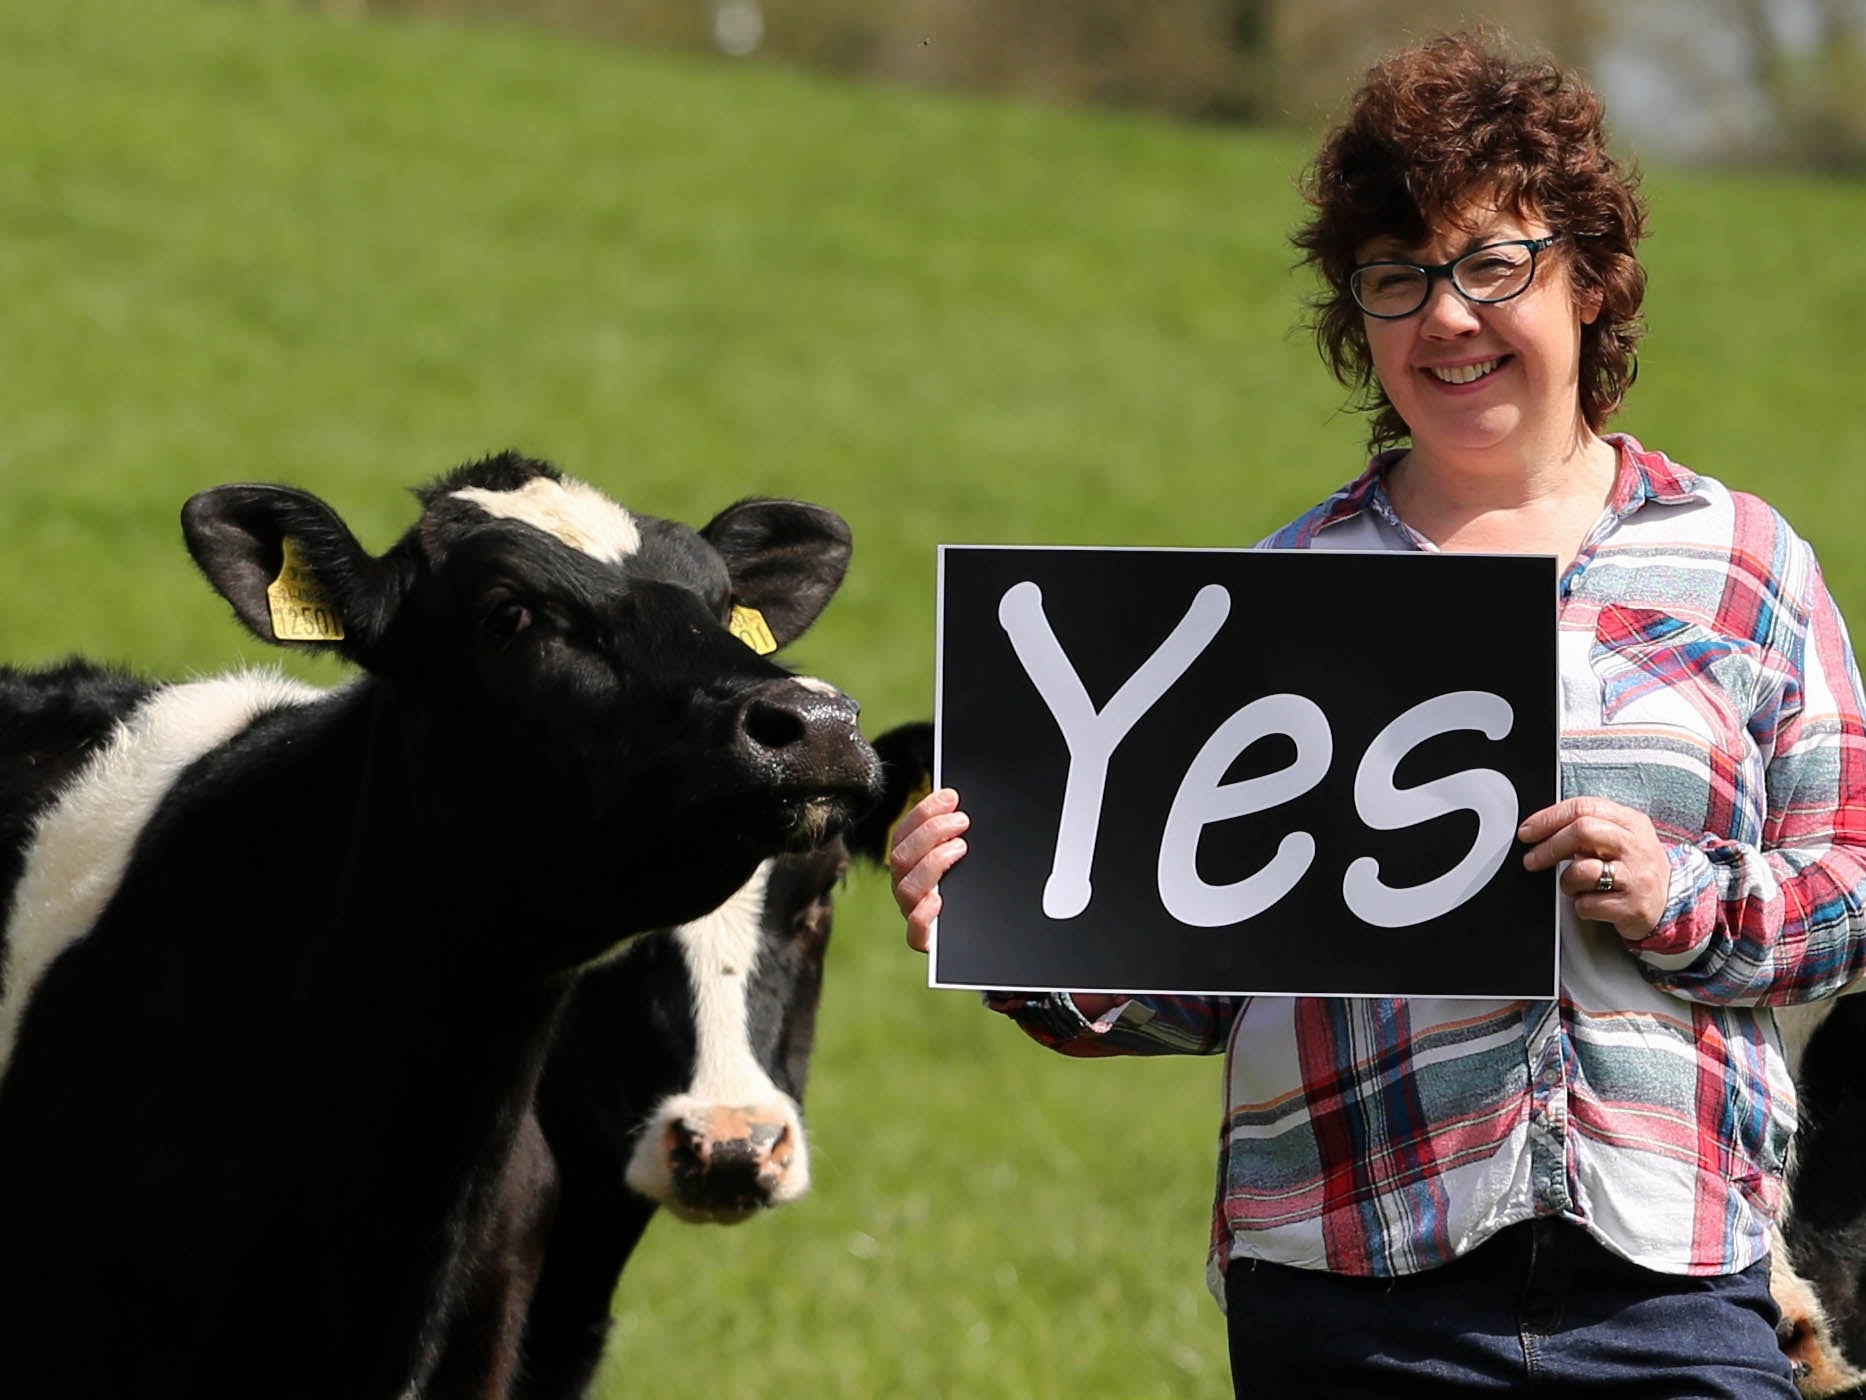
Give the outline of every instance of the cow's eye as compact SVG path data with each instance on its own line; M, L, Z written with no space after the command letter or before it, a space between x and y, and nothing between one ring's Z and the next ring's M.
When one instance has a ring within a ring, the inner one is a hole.
M516 599L506 599L494 605L486 615L483 624L488 632L497 638L508 639L524 631L533 623L532 611L522 602Z

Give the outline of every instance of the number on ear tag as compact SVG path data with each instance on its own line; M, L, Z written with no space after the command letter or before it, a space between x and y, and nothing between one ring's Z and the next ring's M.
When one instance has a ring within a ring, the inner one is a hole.
M320 583L304 564L294 539L286 536L282 541L282 564L279 576L268 586L267 593L274 636L281 641L339 641L346 635L338 612Z
M728 624L731 633L760 655L770 654L778 649L778 643L758 610L740 605L733 605Z

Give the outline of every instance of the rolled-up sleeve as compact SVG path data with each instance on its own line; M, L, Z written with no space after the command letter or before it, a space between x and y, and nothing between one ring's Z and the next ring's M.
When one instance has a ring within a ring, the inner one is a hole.
M1808 564L1806 598L1784 601L1802 621L1779 654L1778 684L1759 702L1749 724L1758 747L1765 755L1762 836L1756 845L1708 832L1696 843L1668 847L1671 872L1667 909L1654 933L1631 945L1648 980L1685 999L1716 1004L1781 1004L1813 1000L1839 991L1866 972L1866 730L1858 671L1843 621L1816 567Z
M1067 992L1033 995L1001 992L984 994L985 1006L1009 1017L1031 1038L1061 1054L1086 1058L1117 1055L1201 1055L1222 1052L1233 1022L1247 998L1191 996L1137 996L1124 1000L1096 1019L1084 1016Z

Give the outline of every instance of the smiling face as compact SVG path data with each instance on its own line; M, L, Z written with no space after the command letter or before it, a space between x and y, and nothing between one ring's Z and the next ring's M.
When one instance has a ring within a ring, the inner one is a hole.
M1515 463L1559 458L1587 434L1579 397L1581 327L1593 321L1599 306L1578 303L1567 274L1561 242L1539 254L1533 282L1522 294L1502 303L1478 304L1465 299L1446 278L1434 279L1425 306L1410 316L1392 320L1362 317L1375 374L1412 435L1414 452L1436 462ZM1357 251L1360 263L1391 258L1431 265L1450 261L1483 246L1505 240L1541 238L1555 231L1531 215L1491 208L1479 210L1435 232L1424 245L1406 245L1393 238L1376 238Z

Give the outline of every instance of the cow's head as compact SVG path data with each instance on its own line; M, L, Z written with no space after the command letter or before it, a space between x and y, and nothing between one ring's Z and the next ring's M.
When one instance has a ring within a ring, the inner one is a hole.
M466 466L419 492L424 513L402 539L380 557L365 552L336 513L313 495L273 485L229 485L192 497L182 515L190 553L250 630L269 643L336 650L381 681L395 750L442 826L471 794L475 812L498 811L500 829L465 832L490 862L537 861L539 878L593 872L634 896L625 916L632 928L669 924L716 905L768 854L815 844L872 803L878 762L857 731L854 705L831 686L784 671L740 638L754 634L765 651L805 631L840 584L850 552L847 528L834 513L795 501L749 500L728 508L702 530L630 511L546 464L509 453Z
M547 1136L556 1149L606 1161L617 1190L625 1185L687 1220L731 1223L802 1196L810 1182L808 1146L801 1111L837 891L852 857L881 865L891 824L924 789L932 767L931 725L903 725L874 741L884 769L883 799L838 839L766 862L724 906L697 921L635 942L620 956L583 974L554 1042L539 1099Z

